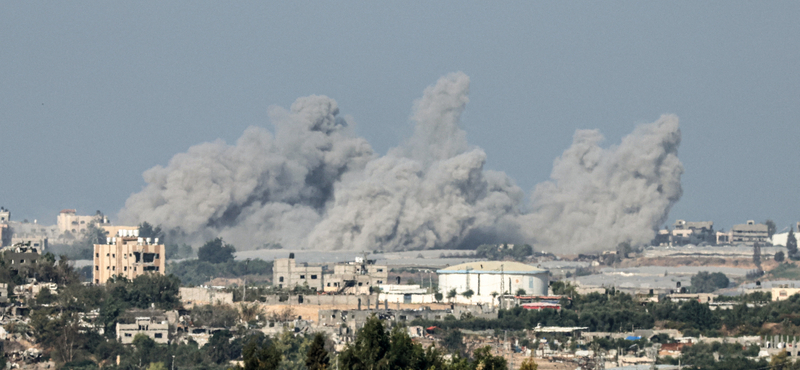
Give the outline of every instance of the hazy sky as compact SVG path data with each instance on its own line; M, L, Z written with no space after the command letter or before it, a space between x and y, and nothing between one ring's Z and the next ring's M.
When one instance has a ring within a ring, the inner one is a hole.
M553 161L568 147L577 128L599 128L613 146L638 123L652 122L665 112L679 115L683 137L679 155L684 164L683 197L670 213L670 219L713 220L718 230L749 219L775 219L780 229L799 220L800 148L800 2L524 2L519 4L479 2L135 2L1 2L0 10L0 204L12 210L12 217L53 224L60 208L77 208L82 215L101 210L113 218L130 194L143 188L142 172L197 143L219 139L232 144L249 125L268 126L267 106L288 106L299 96L322 93L337 100L342 113L354 117L358 132L382 154L413 132L409 119L413 100L421 96L423 89L448 72L463 71L471 77L471 97L463 121L470 141L487 151L489 168L506 171L527 192L549 176Z

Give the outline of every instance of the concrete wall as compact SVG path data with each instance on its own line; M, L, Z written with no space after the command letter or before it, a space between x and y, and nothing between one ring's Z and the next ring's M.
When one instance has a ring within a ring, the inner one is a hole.
M233 292L226 292L216 289L198 287L194 288L181 287L179 289L181 300L184 304L202 305L207 304L233 304Z

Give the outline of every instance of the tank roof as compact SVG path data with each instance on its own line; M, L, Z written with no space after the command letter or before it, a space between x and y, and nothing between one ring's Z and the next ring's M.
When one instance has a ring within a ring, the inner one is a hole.
M548 270L518 262L510 261L475 261L451 266L437 271L437 273L465 273L468 271L471 273L494 273L498 274L502 271L507 274L511 273L518 274L536 274L548 272Z

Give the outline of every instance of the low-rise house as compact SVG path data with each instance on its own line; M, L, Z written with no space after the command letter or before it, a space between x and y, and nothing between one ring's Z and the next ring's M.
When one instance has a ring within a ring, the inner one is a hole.
M131 344L136 335L143 334L149 337L159 344L166 344L170 341L168 337L169 331L169 325L167 321L158 321L150 317L137 317L134 323L130 324L123 324L118 322L116 325L116 332L117 340L123 344Z

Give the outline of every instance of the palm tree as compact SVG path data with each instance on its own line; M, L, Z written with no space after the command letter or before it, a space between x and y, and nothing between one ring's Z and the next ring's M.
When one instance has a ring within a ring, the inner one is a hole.
M452 304L452 299L453 299L457 296L457 292L456 289L452 289L447 293L447 297L451 302Z

